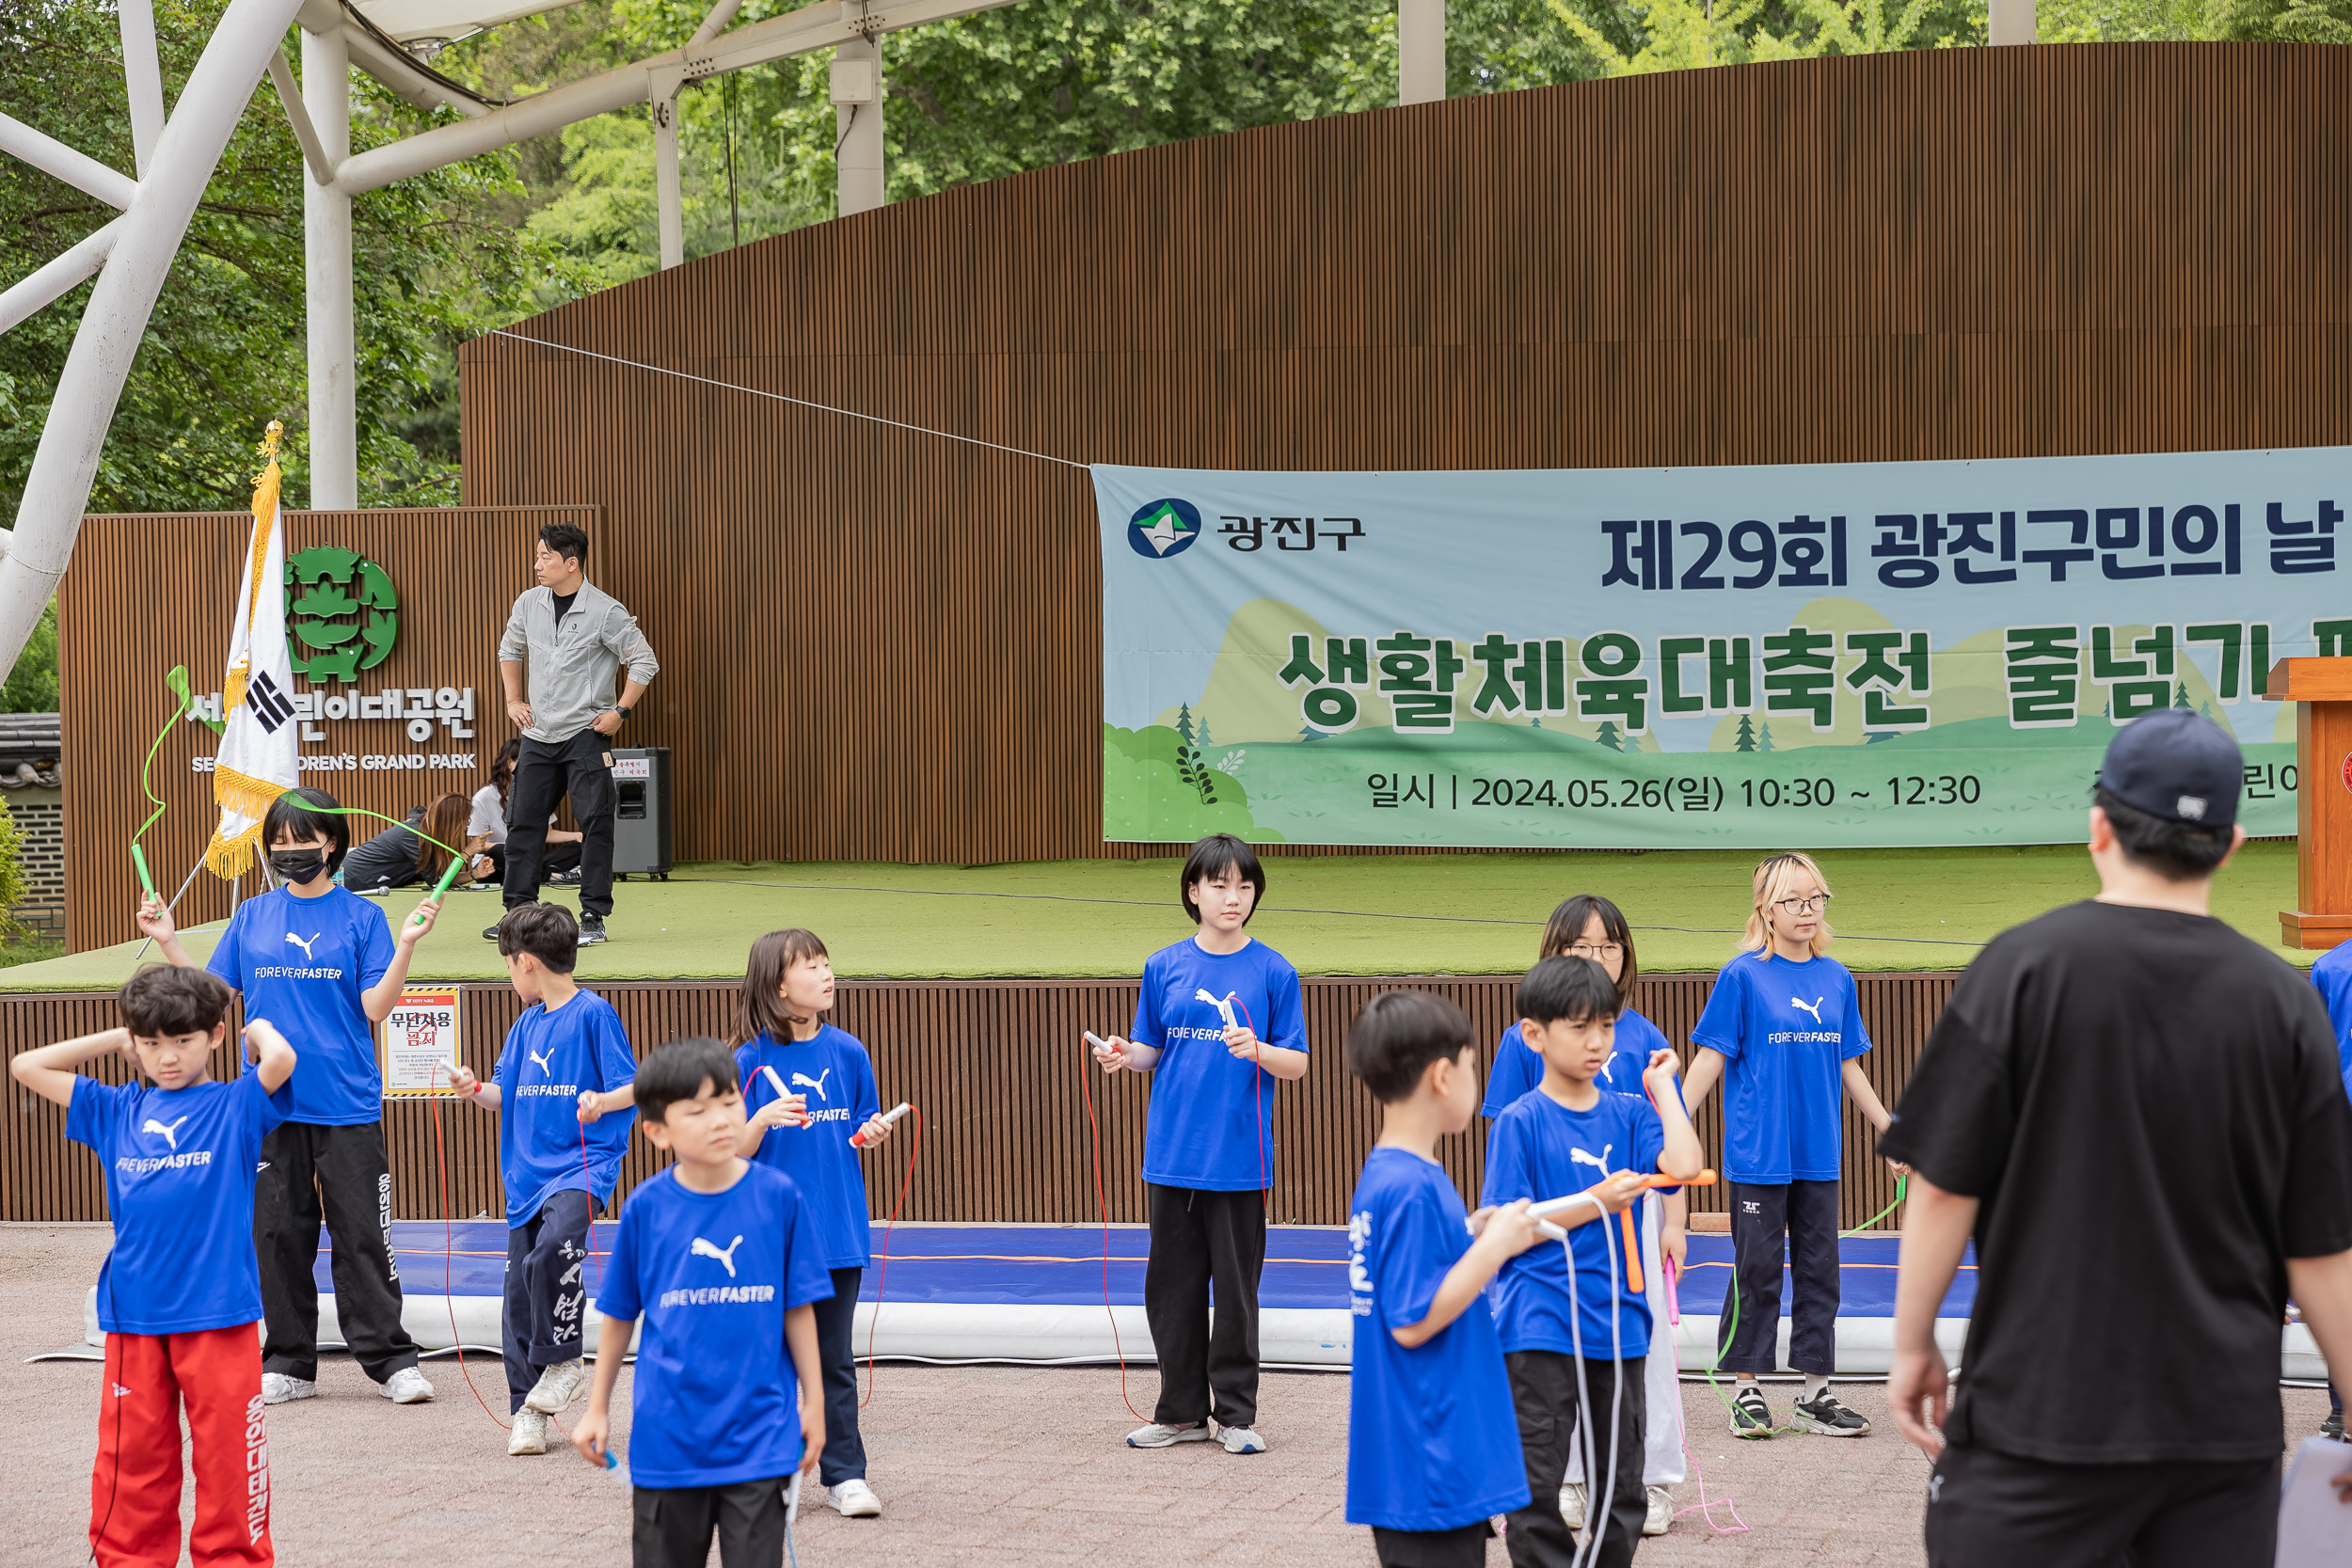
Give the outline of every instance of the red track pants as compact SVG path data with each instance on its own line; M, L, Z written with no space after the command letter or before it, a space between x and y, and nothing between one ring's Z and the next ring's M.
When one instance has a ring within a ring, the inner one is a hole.
M176 1568L181 1555L182 1404L184 1400L196 1490L195 1519L187 1547L194 1568L256 1568L276 1562L269 1532L268 1457L261 1387L262 1357L256 1327L245 1325L166 1336L110 1333L92 1484L90 1538L99 1568Z

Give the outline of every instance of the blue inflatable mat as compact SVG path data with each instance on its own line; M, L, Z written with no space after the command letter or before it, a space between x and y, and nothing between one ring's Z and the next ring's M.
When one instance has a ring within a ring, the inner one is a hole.
M874 1300L880 1288L893 1301L989 1304L1083 1304L1102 1301L1105 1279L1103 1229L1050 1226L901 1227L890 1235L885 1276L883 1227L872 1230L874 1266L866 1270L860 1299ZM437 1222L394 1222L393 1242L405 1289L411 1293L496 1296L502 1292L508 1229L500 1222L466 1221L444 1227ZM1336 1228L1273 1227L1269 1231L1260 1306L1270 1308L1345 1309L1347 1233ZM1892 1317L1899 1240L1872 1234L1841 1241L1841 1317ZM1726 1234L1692 1235L1688 1268L1679 1283L1682 1309L1702 1316L1720 1315L1729 1286L1732 1247ZM1113 1227L1109 1232L1108 1291L1113 1305L1140 1305L1148 1235L1142 1227ZM1975 1262L1972 1249L1939 1315L1965 1318L1973 1305ZM599 1221L588 1277L593 1293L611 1238L610 1222ZM321 1291L333 1290L325 1237L314 1273ZM1784 1274L1783 1310L1788 1306Z

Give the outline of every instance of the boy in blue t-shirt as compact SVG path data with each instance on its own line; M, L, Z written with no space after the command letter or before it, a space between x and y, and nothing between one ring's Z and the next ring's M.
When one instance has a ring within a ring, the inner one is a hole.
M500 1160L510 1235L501 1323L504 1368L510 1389L509 1455L545 1453L548 1417L559 1414L585 1390L588 1377L581 1359L587 1259L594 1209L609 1203L626 1148L633 1103L634 1059L625 1028L610 1003L579 988L573 977L580 934L573 915L561 906L535 903L508 911L499 925L499 947L517 996L529 1005L510 1030L488 1085L461 1065L450 1071L452 1089L486 1109L501 1110Z
M698 1037L666 1042L639 1064L634 1097L646 1137L676 1162L633 1190L623 1208L597 1303L603 1317L594 1390L572 1441L593 1464L608 1463L612 1393L642 1317L627 1459L634 1492L633 1568L704 1568L715 1533L723 1568L777 1568L787 1552L787 1481L816 1465L826 1433L813 1307L832 1291L806 1206L790 1179L733 1152L745 1119L732 1055L718 1040Z
M1478 1101L1476 1050L1469 1021L1454 1004L1424 992L1394 990L1373 997L1351 1024L1344 1050L1346 1065L1382 1105L1381 1131L1350 1201L1352 1342L1346 1520L1372 1528L1375 1555L1384 1568L1480 1568L1494 1514L1524 1510L1531 1497L1508 1380L1492 1314L1480 1308L1480 1294L1501 1268L1538 1240L1524 1201L1470 1215L1436 1157L1438 1141L1467 1127Z
M26 1052L9 1061L10 1075L33 1092L67 1108L67 1137L89 1146L101 1158L115 1237L95 1292L107 1353L88 1540L100 1563L176 1563L181 1560L182 1405L185 1405L196 1513L186 1546L195 1563L256 1565L273 1563L260 1347L252 1325L262 1314L251 1225L257 1164L267 1135L278 1125L295 1054L278 1031L258 1016L244 1030L253 1071L226 1084L208 1079L208 1054L225 1043L230 989L202 972L157 966L135 974L118 995L125 1026ZM74 1071L80 1065L119 1052L152 1084L106 1085Z
M859 1429L853 1328L863 1270L870 1263L868 1203L855 1133L870 1148L887 1138L893 1127L881 1121L873 1064L861 1041L822 1019L834 1005L834 982L828 951L812 931L789 927L758 938L749 955L736 1027L730 1037L749 1115L736 1152L791 1177L806 1202L815 1243L831 1276L834 1294L815 1307L818 1344L826 1393L826 1440L818 1471L830 1507L849 1517L877 1517L882 1504L866 1481L866 1459Z
M2322 995L2337 1037L2339 1059L2347 1094L2352 1094L2352 942L2330 949L2315 961L2311 972L2312 980ZM2342 1386L2331 1379L2328 1389L2331 1408L2319 1434L2340 1441L2344 1441L2344 1408Z
M1200 927L1195 936L1153 954L1146 962L1131 1037L1110 1037L1093 1052L1104 1072L1152 1071L1143 1163L1151 1239L1143 1294L1162 1382L1152 1422L1128 1434L1128 1446L1152 1449L1217 1437L1230 1453L1262 1453L1267 1445L1254 1430L1259 1375L1259 1288L1265 1252L1265 1204L1273 1160L1272 1116L1278 1082L1303 1078L1309 1063L1298 975L1286 959L1248 936L1245 927L1264 895L1266 875L1249 845L1227 832L1196 843L1180 878L1181 901ZM1213 1325L1209 1309L1212 1280L1217 1307Z
M1643 1373L1652 1325L1646 1299L1631 1289L1619 1213L1634 1204L1647 1186L1642 1178L1663 1169L1696 1173L1704 1156L1675 1087L1676 1061L1670 1049L1654 1053L1644 1081L1649 1096L1603 1090L1595 1080L1612 1054L1619 998L1605 971L1588 959L1562 957L1543 959L1523 978L1518 994L1525 1038L1546 1063L1538 1087L1505 1109L1490 1130L1482 1207L1562 1197L1591 1190L1597 1201L1552 1216L1569 1238L1560 1248L1538 1246L1509 1260L1499 1276L1496 1313L1518 1419L1530 1500L1509 1515L1508 1553L1518 1568L1568 1563L1577 1553L1558 1498L1573 1436L1580 1438L1592 1497L1585 1521L1597 1537L1586 1556L1605 1568L1629 1564L1648 1511L1644 1480L1646 1403Z
M1836 1365L1836 1321L1841 1297L1837 1228L1842 1157L1842 1095L1848 1095L1878 1133L1892 1122L1857 1059L1870 1050L1851 974L1826 952L1834 937L1825 915L1830 895L1818 865L1804 854L1768 856L1755 871L1742 952L1720 972L1691 1040L1697 1049L1687 1085L1687 1103L1694 1113L1720 1074L1725 1078L1724 1164L1735 1252L1735 1292L1719 1328L1719 1366L1738 1374L1729 1430L1739 1437L1763 1440L1776 1432L1756 1376L1776 1369L1783 1269L1788 1272L1791 1297L1789 1363L1806 1381L1791 1415L1796 1431L1854 1438L1869 1433L1868 1420L1837 1400L1826 1383Z
M332 878L349 846L348 819L326 792L307 787L288 791L270 805L260 832L278 888L240 903L204 967L243 994L246 1017L266 1017L295 1045L303 1064L291 1085L285 1120L266 1139L253 1211L264 1322L262 1399L272 1404L316 1396L318 1295L314 1274L322 1218L332 1239L332 1276L341 1332L362 1369L396 1404L429 1402L435 1391L418 1368L419 1350L402 1325L402 1293L390 1243L389 1173L382 1130L382 1082L373 1029L397 1006L417 942L431 930L439 906L429 897L390 931L384 909L335 884ZM199 967L179 942L169 911L150 894L136 921L175 967Z

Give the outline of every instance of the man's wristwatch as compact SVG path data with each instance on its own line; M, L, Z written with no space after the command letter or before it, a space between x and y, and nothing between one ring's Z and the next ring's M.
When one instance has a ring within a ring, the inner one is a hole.
M609 710L624 721L629 716L630 709L625 705L613 705Z

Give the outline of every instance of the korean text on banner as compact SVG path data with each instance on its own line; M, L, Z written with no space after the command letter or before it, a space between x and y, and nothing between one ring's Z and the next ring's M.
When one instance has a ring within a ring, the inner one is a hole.
M2255 835L2296 831L2293 709L2259 701L2276 658L2352 653L2352 584L2339 574L2338 537L2352 493L2352 448L2044 459L1670 469L1295 473L1094 467L1103 566L1104 839L1179 842L1222 829L1263 842L1530 847L1826 847L2051 843L2079 839L2092 774L2115 728L2160 706L2203 711L2236 735L2248 763L2242 819Z

